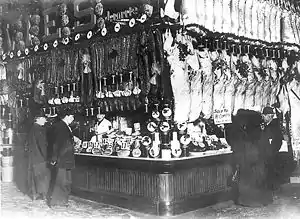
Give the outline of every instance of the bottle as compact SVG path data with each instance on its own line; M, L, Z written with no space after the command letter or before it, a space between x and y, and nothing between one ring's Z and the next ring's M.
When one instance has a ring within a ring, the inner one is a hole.
M180 157L182 153L182 148L181 150L179 139L178 141L178 136L177 132L173 132L172 134L171 147L171 151L173 156L177 158L178 157Z
M135 157L139 157L143 154L142 153L140 149L141 144L139 139L136 139L134 145L133 149L132 150L132 156Z
M191 143L191 139L190 135L186 134L188 135L185 135L181 136L180 141L180 142L182 145L182 157L188 157L189 155L189 144Z
M150 156L154 158L158 158L160 154L160 146L161 142L160 141L159 134L160 133L156 132L154 134L154 140L152 144L152 146L149 151Z
M172 155L171 157L171 147L170 143L169 134L168 132L163 132L162 137L162 141L161 154L161 158L164 159L171 159Z

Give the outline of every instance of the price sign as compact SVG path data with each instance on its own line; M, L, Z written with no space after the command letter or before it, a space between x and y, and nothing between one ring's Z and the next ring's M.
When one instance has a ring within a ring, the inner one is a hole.
M213 116L214 120L214 122L216 125L219 124L223 124L232 123L231 115L231 111L228 109L224 108L219 110L214 110Z

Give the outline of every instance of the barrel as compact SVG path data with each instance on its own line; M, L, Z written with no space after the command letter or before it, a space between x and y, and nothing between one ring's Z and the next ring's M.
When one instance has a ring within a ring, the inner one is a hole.
M12 148L3 148L2 154L1 165L1 178L3 182L12 182L13 180L14 170L13 163Z

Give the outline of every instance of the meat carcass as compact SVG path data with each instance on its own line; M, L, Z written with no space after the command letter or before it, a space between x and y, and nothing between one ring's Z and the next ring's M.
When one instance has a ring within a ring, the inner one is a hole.
M254 110L260 112L262 112L261 111L263 104L262 99L263 101L263 92L264 90L262 86L263 82L263 79L260 73L261 69L261 64L259 60L254 56L253 56L251 60L252 62L253 73L255 74L256 80L255 88L254 105Z
M205 24L205 0L198 0L194 3L196 3L195 7L197 10L196 9L196 14L197 24L204 26Z
M247 0L245 6L245 28L246 26L245 31L245 36L249 38L252 38L253 33L252 32L252 12L253 4L253 0Z
M282 10L277 6L275 21L276 22L274 26L271 28L274 29L275 33L275 42L277 42L281 41L281 24Z
M271 84L270 99L269 103L271 106L277 102L276 96L277 96L280 86L280 81L279 81L277 64L274 60L270 60L270 67Z
M188 121L189 114L190 108L190 95L189 82L188 71L187 66L185 61L181 61L179 58L179 50L176 44L175 47L172 52L168 57L167 59L171 67L171 81L175 104L174 105L174 121L178 123L182 123Z
M293 81L287 84L288 93L290 102L291 110L291 120L290 118L291 124L291 130L292 146L294 150L295 150L297 147L299 151L300 141L300 116L299 112L300 108L300 82L295 79Z
M202 90L203 88L202 97L202 113L204 114L204 118L208 119L212 116L213 102L213 83L214 83L212 71L212 63L210 53L206 48L205 50L202 54L202 58L200 60L200 64L203 77L203 85Z
M278 9L276 5L271 5L271 11L269 17L270 15L270 41L273 42L277 42L276 39L277 41L276 32L276 17L277 11Z
M296 42L298 45L299 41L299 37L297 29L298 28L296 22L296 18L297 20L298 15L292 12L290 14L291 23L294 36L295 40L295 44Z
M251 28L251 32L252 36L254 39L258 39L258 18L257 20L258 16L258 5L257 0L253 0L252 8L251 13L251 24L252 24Z
M203 87L202 80L202 69L197 69L193 70L190 70L189 74L190 74L189 78L190 82L190 100L191 98L189 117L189 121L192 122L199 118L200 114L202 110L202 85ZM198 50L197 53L196 59L194 59L195 62L199 62L198 59Z
M196 23L198 22L196 12L201 9L196 7L196 4L197 0L182 0L182 8L181 6L182 13L182 17L184 25L193 24L191 23Z
M264 10L265 10L264 13L264 40L268 42L272 41L271 40L270 31L270 18L271 10L271 6L269 2L266 2Z
M251 70L248 74L247 80L247 84L246 86L247 88L245 92L245 109L254 110L255 110L255 95L257 82L255 78L254 72Z
M239 12L239 24L238 35L240 36L244 36L245 34L245 8L246 0L239 0L239 6L238 4Z
M239 79L235 85L235 95L234 106L233 115L237 115L236 114L239 109L244 109L245 93L247 83L247 79L245 78L241 78L243 79Z
M235 69L236 61L237 60L235 56L231 55L229 58L229 68L230 68L225 74L227 77L227 79L224 84L225 89L224 94L224 98L223 96L224 102L224 108L226 109L230 109L230 111L232 114L234 109L235 89L235 85L239 79L235 73Z
M291 43L295 43L295 39L293 31L290 17L290 13L287 11L283 11L282 18L282 26L281 24L282 30L282 41L285 42Z
M213 31L216 32L223 32L222 28L223 18L223 11L222 0L213 0L214 4L214 5L213 9L210 9L214 11L214 22Z
M238 35L239 29L239 0L232 0L231 3L231 33L237 35Z
M224 85L225 79L225 75L223 74L222 65L222 59L217 52L213 52L219 56L214 60L213 61L213 69L214 79L213 98L213 111L222 109L224 107L223 96L225 89ZM216 66L217 64L218 66L218 67Z
M231 33L231 15L230 17L231 11L231 0L223 0L223 22L222 29L224 33Z
M270 72L268 60L263 60L262 63L263 68L266 74L266 75L263 80L262 87L263 91L264 89L262 103L262 108L269 105L270 100L271 86L272 86L270 76Z
M258 39L263 40L264 40L264 36L265 32L264 34L265 28L264 17L266 2L264 1L258 1L258 14L257 12L258 18L257 16L258 24L257 26L258 30Z
M241 68L237 68L236 71L236 73L240 79L237 83L236 85L235 96L234 106L234 110L233 114L235 115L237 113L238 109L245 109L245 93L247 89L247 78L242 76L241 71L242 70ZM251 63L248 55L244 55L239 57L239 62L243 64L248 66L248 69Z
M205 27L210 30L213 31L214 21L214 1L212 0L206 0L205 15L206 13L205 18Z

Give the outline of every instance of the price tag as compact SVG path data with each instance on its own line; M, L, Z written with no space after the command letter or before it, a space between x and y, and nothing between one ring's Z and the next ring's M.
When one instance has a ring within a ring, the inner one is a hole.
M231 115L231 111L228 109L224 108L219 110L214 110L213 116L214 120L215 125L222 124L232 123Z

